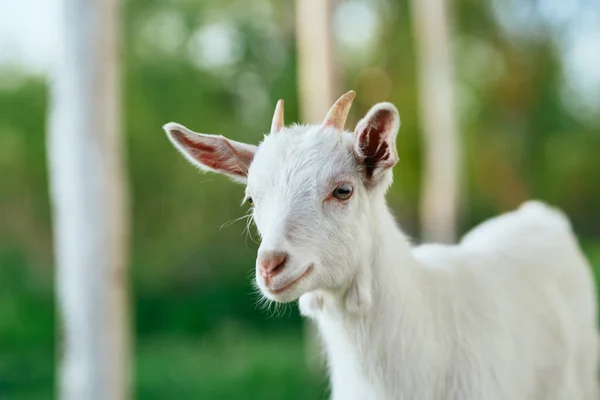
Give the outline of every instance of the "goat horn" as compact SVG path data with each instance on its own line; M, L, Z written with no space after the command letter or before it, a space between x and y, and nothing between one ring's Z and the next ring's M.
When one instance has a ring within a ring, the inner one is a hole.
M273 117L271 127L270 133L273 134L278 132L283 128L284 124L284 101L280 99L277 103Z
M356 94L355 92L351 90L343 95L336 101L327 114L324 121L323 120L323 125L331 126L339 130L343 130L351 106Z

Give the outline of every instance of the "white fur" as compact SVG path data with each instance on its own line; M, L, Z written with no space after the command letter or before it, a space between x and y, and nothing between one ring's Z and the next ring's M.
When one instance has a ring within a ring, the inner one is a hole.
M393 150L370 179L366 179L357 140L380 110L389 111L397 119L395 108L387 103L374 106L353 134L319 126L293 126L268 137L259 145L249 169L246 194L254 199L254 219L262 238L259 255L272 250L288 252L286 268L267 284L257 273L257 283L264 295L273 301L288 302L299 298L301 313L315 320L326 347L333 400L394 399L417 400L437 399L510 400L598 400L597 367L599 344L596 328L596 296L590 267L581 252L567 219L559 212L533 200L516 210L489 220L469 232L457 246L427 244L413 247L397 226L383 198L391 180L391 164L395 163L395 136L400 122L394 120L384 138ZM329 195L339 182L347 182L354 187L354 195L346 202L329 199ZM302 275L306 275L282 293L273 293Z

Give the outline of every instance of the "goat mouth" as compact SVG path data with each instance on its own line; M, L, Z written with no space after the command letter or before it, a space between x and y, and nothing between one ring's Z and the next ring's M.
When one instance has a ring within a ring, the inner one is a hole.
M288 283L284 286L278 289L273 289L269 288L270 293L276 295L280 294L288 290L297 283L307 276L312 272L314 268L314 264L311 264L302 274Z

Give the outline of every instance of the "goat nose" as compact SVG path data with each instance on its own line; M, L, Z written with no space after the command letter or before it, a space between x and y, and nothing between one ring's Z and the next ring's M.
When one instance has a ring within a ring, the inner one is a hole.
M279 273L284 267L288 257L287 253L283 252L264 252L259 258L259 268L260 272L263 277L270 277L275 275Z

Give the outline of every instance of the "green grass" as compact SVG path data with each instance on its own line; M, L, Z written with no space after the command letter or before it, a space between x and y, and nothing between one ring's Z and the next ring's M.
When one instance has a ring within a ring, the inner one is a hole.
M301 332L283 333L272 333L262 336L239 328L220 330L206 339L192 340L174 337L150 339L138 343L137 354L136 388L138 399L144 400L183 399L288 399L316 399L327 398L327 379L323 372L311 374L307 366Z

